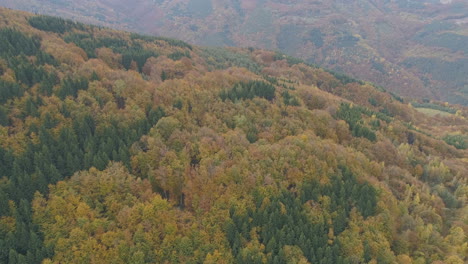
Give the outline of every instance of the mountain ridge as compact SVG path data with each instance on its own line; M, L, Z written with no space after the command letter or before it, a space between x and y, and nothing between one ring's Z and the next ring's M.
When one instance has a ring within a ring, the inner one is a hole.
M93 1L77 6L71 1L40 2L0 1L2 5L46 14L61 15L81 21L146 33L174 37L197 44L207 45L250 46L278 50L306 61L373 82L403 96L441 100L467 105L466 82L463 78L467 73L467 53L463 47L468 35L465 15L468 9L465 1L453 1L445 2L426 0L421 3L407 0L387 1L304 1L285 2L277 0L259 1L216 0L152 1L140 0L129 5L121 1Z
M270 51L256 49L199 47L178 40L142 35L0 8L0 128L0 263L286 263L291 260L300 263L464 263L467 259L466 186L468 109L462 106L434 102L410 103L368 83L303 63L299 60Z

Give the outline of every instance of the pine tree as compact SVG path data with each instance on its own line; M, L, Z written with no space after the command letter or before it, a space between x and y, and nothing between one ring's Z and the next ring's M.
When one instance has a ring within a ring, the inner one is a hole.
M11 264L20 264L20 263L18 259L18 254L14 249L10 249L8 259L8 263Z
M364 262L366 263L370 262L372 258L371 255L371 249L369 244L367 240L365 240L364 245L364 255L363 253Z

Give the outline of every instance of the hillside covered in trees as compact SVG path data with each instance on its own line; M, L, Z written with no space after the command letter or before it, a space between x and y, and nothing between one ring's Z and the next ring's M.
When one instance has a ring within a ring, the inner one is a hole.
M414 106L403 99L371 84L305 64L294 58L264 50L206 48L194 46L178 40L140 35L0 8L0 263L329 263L435 263L462 264L468 262L468 206L467 202L468 132L468 109L435 102ZM442 112L434 115L414 107Z
M465 0L260 0L82 0L0 0L1 6L43 14L60 16L83 22L150 34L173 37L201 45L220 46L254 47L280 51L291 56L361 79L375 83L397 94L418 99L435 99L468 106L468 83L466 79L468 72L468 4Z

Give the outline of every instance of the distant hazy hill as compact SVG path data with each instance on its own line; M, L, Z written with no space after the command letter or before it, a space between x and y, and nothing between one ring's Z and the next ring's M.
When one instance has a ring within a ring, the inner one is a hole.
M468 184L468 109L462 106L431 102L410 103L371 84L300 62L296 59L269 51L250 48L209 48L192 45L179 40L143 35L83 24L63 19L0 8L0 264L55 264L62 263L135 264L152 263L255 264L311 263L330 264L376 263L381 264L405 263L460 264L468 262Z
M113 0L78 1L64 0L0 0L0 4L8 7L71 18L81 21L152 34L168 36L203 45L251 46L281 51L313 63L346 73L358 78L374 82L402 95L420 98L436 99L468 105L468 44L468 3L463 0L422 0L361 0L351 1L339 0L315 1L297 0L293 1L275 0L137 0L133 1Z

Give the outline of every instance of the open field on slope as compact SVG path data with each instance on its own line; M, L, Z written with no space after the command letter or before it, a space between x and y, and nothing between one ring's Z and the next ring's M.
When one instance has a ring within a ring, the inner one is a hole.
M414 108L418 111L427 115L432 116L440 115L443 116L449 116L453 114L447 112L434 109L426 108Z

